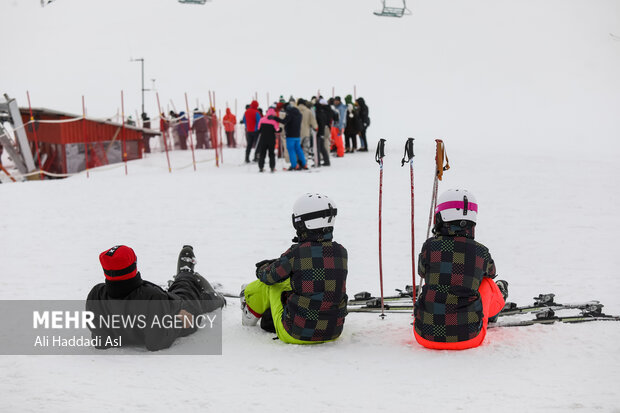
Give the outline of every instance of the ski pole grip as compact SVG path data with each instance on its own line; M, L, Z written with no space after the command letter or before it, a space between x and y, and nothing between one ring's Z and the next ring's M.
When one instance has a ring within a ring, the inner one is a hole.
M403 158L401 161L401 168L405 163L410 161L414 156L413 145L414 138L408 138L405 144L405 149Z
M377 163L381 163L382 159L385 155L385 142L386 140L381 138L378 143L377 146L376 154L375 155L375 159Z

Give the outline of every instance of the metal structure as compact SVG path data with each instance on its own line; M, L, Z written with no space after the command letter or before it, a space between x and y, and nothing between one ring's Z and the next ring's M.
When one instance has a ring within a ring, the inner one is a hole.
M16 101L5 94L6 103L0 103L0 112L7 114L6 118L11 124L14 131L16 143L15 148L11 141L9 132L3 127L0 130L0 144L6 149L20 173L25 174L36 170L34 159L28 140L21 113Z
M207 2L212 1L210 0L178 0L179 3L186 4L194 4L203 5ZM49 4L55 1L56 0L40 0L41 6L42 7L44 7Z
M144 58L139 58L133 59L133 58L129 60L132 62L140 62L141 64L141 113L145 113L144 100L144 92L149 90L150 89L145 89L144 84Z
M204 5L207 1L211 1L209 0L178 0L179 3L186 4L193 4Z
M382 0L382 10L373 12L375 15L385 17L402 17L405 15L410 15L411 11L407 7L406 0L402 0L402 7L388 6L386 4L386 0Z

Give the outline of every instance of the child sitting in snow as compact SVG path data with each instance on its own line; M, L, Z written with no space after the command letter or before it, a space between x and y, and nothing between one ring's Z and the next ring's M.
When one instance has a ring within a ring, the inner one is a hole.
M332 240L334 223L337 210L334 202L324 195L308 193L298 199L293 208L293 225L297 232L297 237L292 240L296 243L276 260L267 260L257 263L256 275L258 280L246 285L241 293L242 321L244 325L256 325L261 317L266 318L261 326L269 330L268 324L273 321L271 328L282 342L294 344L314 344L335 340L341 335L347 311L346 279L347 273L347 251L343 246Z
M479 346L485 338L489 318L496 316L504 307L508 284L506 281L500 280L495 283L492 279L496 277L495 265L487 248L473 239L477 219L478 205L473 194L465 190L449 190L438 198L435 214L434 236L426 241L419 256L418 273L424 280L424 285L414 307L414 334L417 342L427 348L460 350Z

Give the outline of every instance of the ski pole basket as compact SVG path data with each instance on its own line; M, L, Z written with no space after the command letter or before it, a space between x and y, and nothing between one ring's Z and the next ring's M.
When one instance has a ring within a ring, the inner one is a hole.
M378 16L387 17L402 17L405 15L410 15L411 11L407 8L406 4L406 0L402 0L402 7L386 6L386 0L382 0L382 11L375 11L374 14Z

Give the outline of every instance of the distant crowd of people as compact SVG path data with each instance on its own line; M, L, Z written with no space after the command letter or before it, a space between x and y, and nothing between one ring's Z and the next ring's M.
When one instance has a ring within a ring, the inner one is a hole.
M266 156L269 155L269 165L271 172L275 170L276 151L290 163L289 170L308 169L308 160L314 158L315 152L318 160L313 166L330 166L330 152L334 152L339 157L358 151L368 151L366 131L370 124L369 111L364 99L360 97L353 101L352 95L346 95L344 103L339 96L327 100L319 95L308 100L301 98L295 99L291 96L288 101L282 97L264 113L256 100L247 105L244 115L241 121L245 126L246 145L245 162L250 164L252 149L254 149L253 161L257 161L260 172L264 171Z
M287 101L282 96L265 111L261 108L256 100L247 105L239 124L243 124L246 144L245 155L245 163L257 162L260 172L264 171L268 155L270 171L275 171L276 157L284 158L290 165L289 170L297 170L308 169L308 161L316 158L311 167L330 166L330 153L340 158L346 153L363 152L368 151L366 132L370 124L369 110L363 97L355 99L348 94L343 101L339 95L329 99L320 96L307 99L290 97ZM238 147L239 140L236 135L237 118L228 107L221 120L217 117L215 107L210 107L206 112L194 109L191 123L185 111L164 113L160 113L160 132L165 133L171 149L187 150L191 130L195 135L196 149L213 149L220 143L219 135L229 148ZM155 135L144 133L144 152L150 152L150 138ZM151 122L148 116L142 113L142 127L150 130Z
M191 130L195 135L196 139L195 149L211 149L217 147L218 143L219 129L220 125L214 107L210 107L207 112L201 111L196 107L193 112L191 126L187 114L183 111L176 113L171 110L167 117L163 112L160 116L160 130L170 138L172 148L184 150L188 149L188 138ZM222 122L226 134L228 147L235 147L234 130L234 126L237 120L228 108Z

